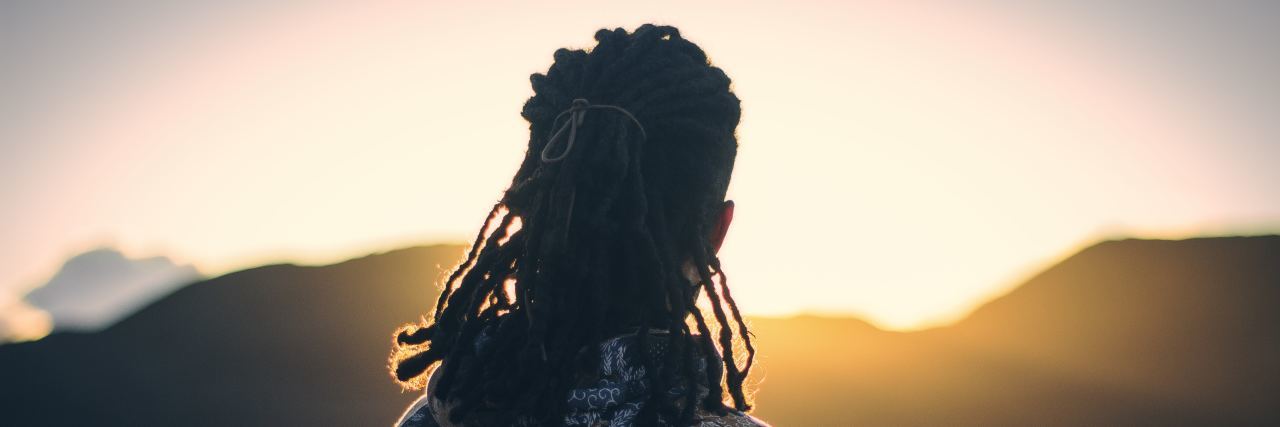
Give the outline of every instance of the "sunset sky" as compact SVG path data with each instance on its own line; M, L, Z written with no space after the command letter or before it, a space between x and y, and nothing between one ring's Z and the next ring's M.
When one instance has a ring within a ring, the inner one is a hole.
M590 47L595 29L653 22L675 25L728 73L743 104L739 159L730 192L738 212L722 254L740 305L750 314L835 313L862 316L885 328L910 329L948 322L1062 257L1099 239L1127 236L1166 238L1280 232L1280 48L1280 2L849 2L482 2L257 2L245 0L162 6L145 2L4 2L0 15L0 304L43 282L70 256L107 244L135 257L165 255L211 275L270 262L324 263L409 245L461 241L472 235L515 171L528 139L519 111L530 91L528 74L547 70L556 47Z

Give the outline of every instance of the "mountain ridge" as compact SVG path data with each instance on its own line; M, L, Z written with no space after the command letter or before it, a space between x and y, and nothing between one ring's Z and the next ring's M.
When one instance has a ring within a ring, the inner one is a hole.
M919 424L1030 424L1053 425L1157 423L1263 423L1280 419L1272 403L1280 394L1279 335L1280 235L1176 240L1126 239L1095 244L1046 269L952 325L913 332L887 332L859 319L810 315L749 319L761 353L750 382L758 385L758 415L778 425ZM416 396L399 391L385 369L393 328L424 315L434 303L435 282L464 255L462 245L430 245L386 251L322 266L274 264L232 272L185 287L97 334L56 333L40 341L0 346L1 413L20 424L63 425L94 419L103 424L152 425L282 424L358 425L390 422Z

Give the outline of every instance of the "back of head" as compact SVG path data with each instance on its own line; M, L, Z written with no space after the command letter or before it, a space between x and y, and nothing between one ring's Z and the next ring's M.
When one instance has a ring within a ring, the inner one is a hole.
M753 350L709 237L727 190L737 146L735 132L741 108L724 71L711 65L703 51L672 27L644 25L629 33L621 28L596 32L597 45L589 51L558 49L548 72L530 76L535 95L524 104L522 115L530 124L529 148L508 190L486 220L464 262L448 278L429 324L404 327L397 335L392 364L396 379L408 388L421 388L428 373L441 365L435 396L458 403L451 416L460 423L484 413L512 414L547 421L563 414L564 397L592 352L580 351L614 334L637 330L642 342L652 329L669 330L670 346L660 361L645 360L659 375L650 375L652 391L705 381L712 391L703 401L665 402L657 392L641 416L688 420L695 407L723 412L726 389L734 407L749 408L742 388ZM696 301L704 291L720 332L713 343L711 329ZM734 327L749 351L745 366L739 369L733 354ZM694 360L718 353L725 369L693 370Z

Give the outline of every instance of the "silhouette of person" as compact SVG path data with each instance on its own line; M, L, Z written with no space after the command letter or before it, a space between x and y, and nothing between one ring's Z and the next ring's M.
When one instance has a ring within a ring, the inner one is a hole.
M717 255L733 218L734 203L725 199L737 149L736 129L742 112L727 75L709 62L704 52L672 27L644 24L630 33L621 28L597 31L591 50L558 49L549 71L530 76L534 93L521 112L531 127L528 150L511 183L482 226L464 262L452 271L427 324L407 325L398 331L391 358L392 374L406 388L426 391L400 418L398 426L512 425L631 426L669 425L759 426L765 423L745 413L751 409L743 386L756 353Z

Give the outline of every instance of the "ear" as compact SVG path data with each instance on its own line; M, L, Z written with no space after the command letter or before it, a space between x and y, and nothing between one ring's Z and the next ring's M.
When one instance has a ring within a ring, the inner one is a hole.
M718 253L723 243L734 215L735 203L731 200L726 200L723 205L712 230L711 241L716 252Z

